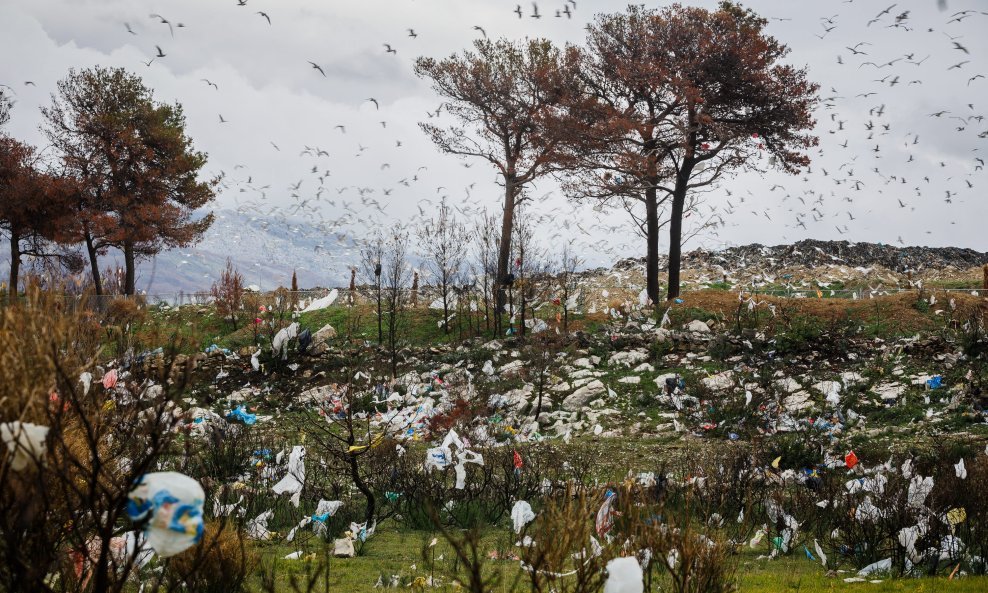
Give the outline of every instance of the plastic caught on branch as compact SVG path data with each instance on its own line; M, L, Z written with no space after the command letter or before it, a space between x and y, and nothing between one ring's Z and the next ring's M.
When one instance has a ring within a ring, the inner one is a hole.
M204 530L203 516L204 494L202 487L196 480L178 472L157 472L143 475L129 495L127 513L132 521L146 521L145 530L148 545L161 557L166 558L180 553L201 541Z

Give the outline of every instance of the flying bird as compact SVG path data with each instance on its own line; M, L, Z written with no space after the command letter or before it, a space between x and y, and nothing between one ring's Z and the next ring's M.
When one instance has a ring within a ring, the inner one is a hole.
M262 11L258 11L256 14L260 15L267 20L268 24L271 25L271 20L268 14Z
M479 31L483 36L485 38L487 38L487 35L485 29L479 26L473 26L473 30Z
M150 18L155 18L160 19L160 24L167 24L169 27L170 33L173 38L174 34L171 22L158 14L149 14Z
M312 66L312 68L317 70L325 77L327 76L326 75L322 68L317 64L313 62L309 61L308 63Z
M385 47L387 53L397 54L397 52L394 48L393 50L392 45L386 43L382 45Z
M378 111L380 109L379 104L377 100L375 98L371 97L372 98L368 98L367 101L372 102L375 106Z
M166 53L165 55L162 50L159 45L158 47L157 44L155 47L157 51L157 53L156 57L161 58L162 58L166 57Z

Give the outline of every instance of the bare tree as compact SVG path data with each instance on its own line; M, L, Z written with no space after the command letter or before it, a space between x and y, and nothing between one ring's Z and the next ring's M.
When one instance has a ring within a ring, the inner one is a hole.
M384 339L383 327L382 290L382 264L384 248L384 240L379 230L375 236L361 251L362 264L365 277L368 282L375 287L376 310L377 314L378 341L379 345L383 345Z
M530 304L537 299L540 293L539 289L546 274L545 252L535 239L536 227L535 223L527 217L525 210L519 209L518 221L514 228L515 236L513 241L514 247L514 278L513 289L517 295L518 305L517 311L520 317L518 333L524 337L527 331L526 321L530 312Z
M443 197L435 217L424 222L417 231L418 237L426 256L426 265L433 277L435 285L439 290L443 311L443 319L442 324L445 332L450 333L449 323L451 299L454 287L460 278L464 261L466 257L467 232L464 224L456 219L445 197Z
M572 243L567 241L560 255L560 266L556 278L560 304L562 311L563 332L568 333L568 323L572 307L571 302L578 288L578 281L577 270L584 261L574 253Z
M383 248L381 281L383 286L384 311L386 323L386 337L392 376L397 376L397 357L400 335L408 303L408 284L411 273L407 260L408 232L399 224L395 224L391 229Z
M493 312L493 287L497 272L498 245L500 238L496 217L484 210L474 225L473 234L474 239L473 244L477 277L480 282L480 290L483 306L484 323L487 331L492 331L491 321Z

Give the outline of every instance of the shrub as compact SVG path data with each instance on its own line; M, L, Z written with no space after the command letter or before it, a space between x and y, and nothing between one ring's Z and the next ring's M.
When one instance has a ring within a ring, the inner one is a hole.
M233 265L229 258L218 282L214 282L210 291L214 301L217 312L222 317L231 321L234 330L238 329L238 323L243 313L244 295L244 278Z
M243 532L236 529L232 524L224 522L214 522L207 525L201 542L197 545L171 559L167 566L169 577L184 584L188 589L197 593L235 593L244 590L248 578L253 574L259 563L259 556Z

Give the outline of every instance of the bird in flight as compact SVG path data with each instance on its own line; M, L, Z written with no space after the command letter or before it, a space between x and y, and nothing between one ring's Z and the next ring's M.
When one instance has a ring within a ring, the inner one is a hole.
M208 83L206 84L213 87L217 90L218 90L218 86L216 84L205 78L201 79L201 81Z
M385 47L387 53L397 54L397 52L394 48L393 50L392 45L386 43L382 45Z
M160 19L160 24L168 24L171 36L174 37L174 33L171 22L158 14L150 14L149 17Z
M155 47L157 51L157 53L156 57L161 58L162 58L166 57L166 53L165 55L162 50L159 45L158 47L157 44Z
M325 77L327 76L326 75L322 68L317 64L313 62L309 61L308 63L312 66L312 68L317 70Z
M372 102L375 106L378 111L380 109L379 104L377 100L375 98L371 97L372 98L368 98L367 101Z
M219 113L219 119L220 123L228 123L228 120L225 120L221 113L220 115Z
M271 25L271 20L268 14L262 11L258 11L256 14L260 15L267 20L268 24Z
M133 35L137 35L132 29L130 24L125 22L125 25L127 32Z
M407 29L407 30L409 34L408 36L412 38L417 38L418 35L417 34L414 30L415 29Z
M520 20L523 16L521 5L517 5L515 11L514 11L518 16Z
M479 26L473 26L473 30L479 31L485 39L487 36L485 29Z

